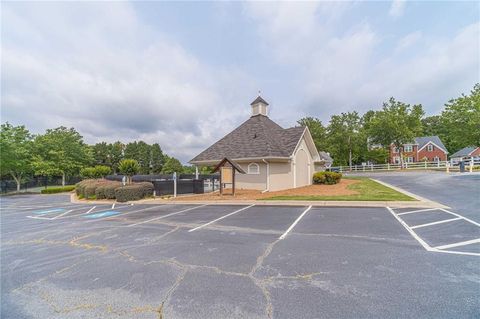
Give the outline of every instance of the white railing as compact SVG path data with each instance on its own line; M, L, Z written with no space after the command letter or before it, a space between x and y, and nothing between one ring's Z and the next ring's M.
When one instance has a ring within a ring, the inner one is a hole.
M403 165L399 164L370 164L362 165L342 166L331 167L330 170L335 170L341 172L360 172L383 171L408 170L441 170L449 172L450 171L460 171L460 165L456 164L455 165L448 161L436 161L432 162L404 162ZM480 166L480 160L479 159L467 162L465 165L465 171L472 171L476 166Z

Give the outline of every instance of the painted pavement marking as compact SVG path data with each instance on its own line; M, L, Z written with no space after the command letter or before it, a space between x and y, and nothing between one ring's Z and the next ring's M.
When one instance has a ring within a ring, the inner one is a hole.
M197 206L186 209L176 212L165 215L158 217L154 218L144 221L132 224L125 226L126 227L131 227L147 223L157 220L172 216L185 212L195 209L207 206L207 204L205 204L203 205Z
M188 232L192 232L212 224L214 223L230 216L238 213L254 206L256 205L254 204L247 206L230 213L219 218L213 220L209 222L194 228L189 230Z
M453 221L462 219L479 227L480 227L480 224L477 223L465 217L442 208L438 209L453 215L457 217L451 219L420 225L410 227L410 226L398 216L406 213L396 214L390 207L386 207L389 212L399 221L415 240L416 240L423 246L425 250L432 252L446 253L453 254L475 256L480 256L480 253L467 252L459 251L450 251L445 249L463 246L476 243L480 243L480 238L461 242L457 243L449 244L433 247L428 244L419 236L416 233L413 229L415 228L426 227L434 225ZM410 213L422 211L429 211L427 210L417 210L419 211L407 212Z
M302 213L292 224L279 238L279 240L280 240L284 239L287 235L296 225L303 217L312 207L312 205L310 205L306 210L302 212Z

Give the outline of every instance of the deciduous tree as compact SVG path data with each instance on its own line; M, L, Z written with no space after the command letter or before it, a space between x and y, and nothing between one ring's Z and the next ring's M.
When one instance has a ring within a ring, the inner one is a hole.
M171 174L175 172L178 174L183 173L183 166L179 160L173 157L170 157L166 156L166 160L162 170L163 175L164 174Z
M17 187L17 192L20 191L21 182L27 173L31 172L32 156L32 136L28 130L23 126L13 126L7 122L7 123L1 125L0 138L0 175L3 176L9 174L15 180Z
M84 143L81 135L73 128L67 128L62 126L54 129L48 129L45 134L37 136L34 141L34 154L33 167L36 175L53 176L61 176L63 187L65 184L66 176L79 173L80 169L93 161L93 157L90 148Z
M448 134L444 137L446 146L450 152L454 152L466 146L480 146L480 83L477 83L469 95L462 94L460 97L451 100L445 104L445 109L442 113L442 122Z
M403 162L403 144L412 142L415 137L421 135L422 131L421 117L425 114L421 105L410 105L396 100L392 97L389 101L384 103L381 111L377 111L369 123L369 135L371 138L373 143L377 143L389 148L392 143L400 150L402 164Z

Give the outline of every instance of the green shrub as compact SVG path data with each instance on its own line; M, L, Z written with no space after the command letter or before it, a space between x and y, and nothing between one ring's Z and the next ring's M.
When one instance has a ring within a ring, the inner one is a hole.
M72 191L77 187L73 185L68 185L70 186L57 187L53 187L41 190L41 194L52 194L66 192L70 192Z
M154 187L152 183L150 182L140 182L138 183L133 184L136 185L140 185L143 189L143 196L145 197L149 197L153 196L154 191Z
M77 195L77 196L84 195L85 187L90 184L96 182L96 180L90 179L86 179L76 184L75 187Z
M80 170L80 175L85 178L90 179L95 178L95 169L92 167L85 167Z
M106 199L105 194L105 188L107 184L106 185L102 185L97 187L95 191L95 198L98 199Z
M127 176L129 183L131 182L131 177L136 174L137 174L140 169L140 166L137 160L131 159L123 159L119 164L119 171L123 174Z
M95 178L103 178L111 173L111 168L107 166L102 165L98 165L93 168Z
M105 199L115 199L115 189L116 189L122 186L122 183L120 182L112 181L102 186L103 190L103 193L105 197Z
M96 190L97 188L106 184L110 183L110 181L104 180L89 179L81 182L76 185L76 192L78 196L83 196L83 198L91 199L95 199L96 197Z
M342 173L332 172L318 172L313 175L313 183L316 184L324 184L331 185L339 183L342 177Z
M83 194L85 198L90 199L94 199L95 197L95 192L97 187L98 187L97 183L90 183L92 184L88 184L84 189L84 193Z
M102 165L98 165L94 167L87 167L83 168L80 170L80 174L82 177L91 179L94 178L103 178L107 175L111 173L111 168L107 166Z
M143 185L135 184L125 186L115 189L115 196L117 201L120 202L125 202L129 201L138 200L144 198L144 194L145 188Z

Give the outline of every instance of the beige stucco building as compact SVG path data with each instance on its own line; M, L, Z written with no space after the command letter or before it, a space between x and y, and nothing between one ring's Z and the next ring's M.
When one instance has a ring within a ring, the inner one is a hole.
M199 166L214 166L226 157L234 161L243 168L246 174L237 174L236 179L236 188L255 189L265 191L273 191L299 187L308 185L312 183L312 176L315 171L322 170L325 166L331 164L331 159L327 154L318 152L311 135L307 127L295 127L284 129L268 117L268 103L259 96L251 104L252 114L250 118L234 130L192 159L189 163Z

